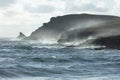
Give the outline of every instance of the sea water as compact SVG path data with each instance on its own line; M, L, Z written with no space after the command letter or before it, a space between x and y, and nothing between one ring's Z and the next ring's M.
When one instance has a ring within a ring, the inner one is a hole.
M43 44L38 41L23 41L7 39L0 39L0 80L120 80L120 50L95 50L92 48L85 48L71 47L67 47L62 45L56 44Z

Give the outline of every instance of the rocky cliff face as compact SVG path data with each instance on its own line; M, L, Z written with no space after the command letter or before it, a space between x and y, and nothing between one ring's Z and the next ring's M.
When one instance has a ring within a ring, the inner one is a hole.
M42 24L44 25L42 26L38 29L33 32L32 33L29 37L25 38L27 39L34 40L53 40L57 41L61 36L61 35L67 31L71 30L84 28L89 27L90 27L102 24L109 21L118 19L120 18L115 16L99 15L83 14L71 14L73 15L68 15L55 17L51 18L50 22Z
M61 44L62 43L76 42L81 45L81 42L86 45L86 43L89 44L93 44L103 46L105 46L105 48L120 49L120 17L105 15L100 15L82 14L75 14L71 15L60 16L52 18L51 18L50 22L46 23L45 23L38 29L33 32L32 33L29 37L28 37L24 39L35 40L44 40L48 41L53 40ZM20 37L26 37L21 34L20 33ZM78 44L77 46L79 46Z
M97 39L95 38L104 37L113 36L120 35L120 20L119 19L117 20L109 21L103 24L97 25L92 27L81 29L76 29L64 32L61 36L58 41L59 43L72 42L79 41L83 39L93 38Z
M98 38L93 41L92 44L103 46L106 46L103 48L108 49L119 49L120 51L120 35L115 35L115 36L101 37Z
M107 49L120 49L120 20L112 20L114 21L107 22L98 26L86 28L81 30L81 29L69 31L64 33L60 38L58 41L59 43L63 43L61 44L68 42L66 43L74 42L78 41L79 43L79 45L81 45L80 42L81 40L85 40L87 41L83 43L86 44L98 45L100 46L103 48L99 48L97 49L104 49L104 48ZM105 47L103 47L101 46L104 46Z

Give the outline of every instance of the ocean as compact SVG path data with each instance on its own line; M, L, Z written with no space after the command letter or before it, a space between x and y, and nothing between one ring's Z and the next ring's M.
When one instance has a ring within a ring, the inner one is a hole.
M44 44L38 41L24 41L9 39L0 39L0 80L120 80L120 50L94 50L93 48L89 47L85 48L81 47L66 47L65 45L55 44Z

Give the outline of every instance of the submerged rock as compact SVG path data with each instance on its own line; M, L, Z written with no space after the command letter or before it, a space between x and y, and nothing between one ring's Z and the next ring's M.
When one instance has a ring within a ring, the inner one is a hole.
M17 37L18 39L22 39L26 38L26 37L21 31Z

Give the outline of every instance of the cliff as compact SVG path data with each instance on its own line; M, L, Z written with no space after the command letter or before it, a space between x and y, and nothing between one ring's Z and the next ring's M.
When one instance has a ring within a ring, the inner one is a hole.
M61 44L61 43L65 43L76 42L80 45L77 46L81 45L81 42L87 44L92 44L96 45L105 46L105 48L118 49L120 49L120 17L107 15L101 15L83 14L73 14L69 15L61 16L51 18L51 19L48 23L44 23L43 26L42 26L33 32L32 32L30 36L24 39L31 40L41 40L50 41L52 40L57 42Z
M43 26L42 26L38 29L31 33L31 35L25 39L36 40L53 40L57 41L64 32L75 29L80 28L78 29L83 28L99 25L105 23L105 22L118 19L119 17L114 16L100 15L84 14L70 14L72 15L67 15L55 17L51 18L51 19L48 23L44 23Z

